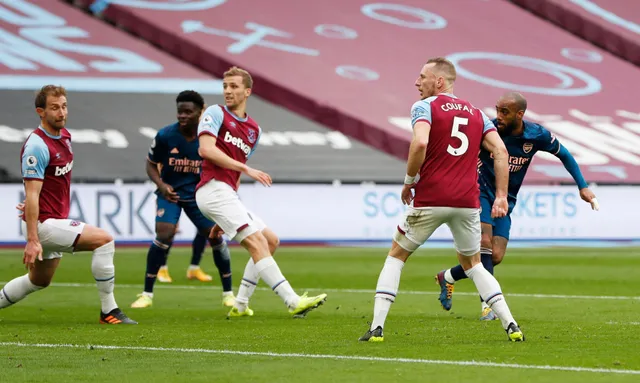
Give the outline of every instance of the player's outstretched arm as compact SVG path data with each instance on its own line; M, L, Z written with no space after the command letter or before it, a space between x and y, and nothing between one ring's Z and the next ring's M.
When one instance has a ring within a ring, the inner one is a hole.
M592 205L592 209L599 210L599 206L594 193L590 190L577 162L571 154L563 145L559 144L559 150L555 154L557 158L559 158L576 183L580 191L581 198Z
M39 198L43 183L43 180L34 180L24 179L25 191L25 218L27 229L27 243L23 260L24 264L29 265L34 263L36 258L42 261L42 248L39 240L38 233L39 202Z
M482 142L483 148L491 153L494 159L495 184L496 190L496 199L492 211L492 216L497 217L505 216L508 210L508 204L507 200L509 176L508 153L504 143L498 133L494 130L493 130L486 133Z

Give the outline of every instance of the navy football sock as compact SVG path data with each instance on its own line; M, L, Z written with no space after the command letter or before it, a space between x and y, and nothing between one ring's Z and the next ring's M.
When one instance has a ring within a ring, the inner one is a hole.
M155 239L149 249L147 256L147 263L144 292L149 293L153 293L153 289L160 267L166 262L167 252L170 246Z
M164 267L167 265L168 261L168 257L173 243L170 243L167 248L165 257L164 258L163 262L161 266Z
M207 241L207 237L204 236L198 233L194 239L192 243L192 252L191 265L196 266L200 264L202 257L204 251L206 246Z
M214 263L218 269L224 293L225 292L232 291L231 262L230 261L230 252L226 242L221 238L214 239L209 239L213 250Z
M492 249L485 248L481 248L481 261L484 267L489 273L493 275L494 273L494 267L492 259Z
M459 281L459 280L468 278L462 266L458 265L450 269L451 273L451 275L455 281Z

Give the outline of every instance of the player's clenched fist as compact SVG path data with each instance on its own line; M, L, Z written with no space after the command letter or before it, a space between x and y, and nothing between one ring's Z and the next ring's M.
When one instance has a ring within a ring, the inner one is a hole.
M599 210L599 205L596 198L595 194L588 188L582 188L584 189L580 189L580 195L581 199L588 203L590 203L592 207L592 210Z
M506 216L506 215L508 211L508 202L506 197L496 197L496 198L493 205L491 214L492 218L500 218Z
M267 186L271 186L272 182L270 175L266 173L256 169L249 167L247 170L246 174L253 179L261 183L262 185Z

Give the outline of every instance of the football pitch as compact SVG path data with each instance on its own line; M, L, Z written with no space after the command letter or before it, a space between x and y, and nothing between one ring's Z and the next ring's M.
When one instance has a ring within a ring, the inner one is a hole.
M153 308L135 310L128 307L142 290L147 249L119 247L116 254L116 298L121 308L140 324L136 326L98 325L99 301L90 270L90 254L65 255L52 286L0 312L0 382L94 382L102 379L123 382L288 382L414 382L435 381L458 382L639 382L640 374L640 248L558 248L510 250L496 273L513 313L526 336L525 343L510 343L499 321L479 322L480 303L470 280L457 283L451 312L442 311L437 299L438 289L432 277L440 270L455 264L452 250L422 249L412 256L403 271L399 294L386 323L384 343L362 343L357 340L368 329L373 307L373 291L387 251L381 248L281 248L275 256L282 270L298 294L328 292L327 303L303 319L292 319L281 300L261 282L251 302L255 317L226 319L226 310L221 304L221 289L217 274L210 284L187 280L185 275L190 255L190 248L173 248L169 261L173 284L157 284ZM0 250L0 284L25 272L20 250ZM234 286L236 292L248 255L239 247L232 247ZM212 274L216 272L208 249L201 263L204 270Z

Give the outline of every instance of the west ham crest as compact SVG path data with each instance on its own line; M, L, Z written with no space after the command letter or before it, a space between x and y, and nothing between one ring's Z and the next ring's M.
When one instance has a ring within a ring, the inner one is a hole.
M523 145L523 149L524 153L530 153L533 148L533 144L531 143L526 143Z
M248 139L251 144L253 144L256 142L257 136L255 130L251 129L249 129L248 132Z

